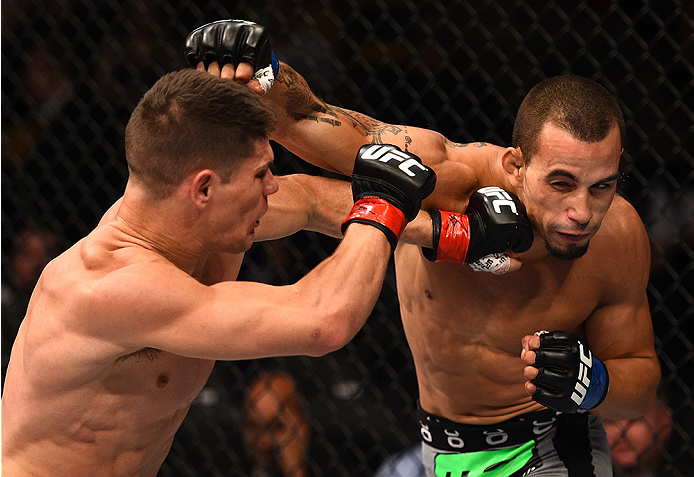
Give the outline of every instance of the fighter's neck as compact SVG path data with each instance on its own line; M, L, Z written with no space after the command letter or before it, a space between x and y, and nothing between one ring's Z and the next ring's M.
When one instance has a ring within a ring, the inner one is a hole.
M165 200L157 202L146 201L134 194L128 195L127 190L122 202L113 220L108 224L116 229L123 240L152 251L162 256L184 271L190 274L206 259L210 252L199 238L195 236L193 225L187 222L185 216L187 212L180 207Z

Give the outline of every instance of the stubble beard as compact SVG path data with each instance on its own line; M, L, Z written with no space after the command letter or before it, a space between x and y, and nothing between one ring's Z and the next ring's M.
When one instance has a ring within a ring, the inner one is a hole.
M564 249L556 247L552 245L544 238L545 246L546 248L553 257L563 260L574 260L580 258L585 255L588 249L589 242L579 246L574 244L569 244L569 246Z
M536 222L531 220L532 223L536 232L542 230L538 235L540 235L544 242L546 250L554 257L563 260L574 260L580 258L586 254L589 246L590 240L586 241L586 243L581 245L577 244L566 243L564 249L551 244L547 237L556 230L551 226L547 229L541 229Z
M589 247L590 239L583 244L579 244L565 243L565 247L561 248L551 244L547 237L547 236L555 230L551 226L542 237L545 243L545 247L553 257L563 260L574 260L580 258L585 255Z

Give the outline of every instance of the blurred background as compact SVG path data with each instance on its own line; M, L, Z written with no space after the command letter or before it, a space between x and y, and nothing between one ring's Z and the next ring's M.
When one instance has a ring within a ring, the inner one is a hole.
M4 376L10 349L37 277L47 262L91 230L108 207L122 194L127 177L123 135L128 117L142 95L165 72L186 67L182 52L186 33L207 22L228 18L244 18L268 26L277 57L290 63L327 102L368 114L384 121L436 129L455 142L481 141L509 146L516 111L529 88L548 76L571 73L593 78L617 96L624 111L627 127L621 191L643 217L652 245L652 272L648 292L663 376L659 408L642 421L609 423L617 476L691 476L694 468L694 342L694 2L685 0L631 1L351 0L204 1L178 0L3 0L2 5L2 368ZM418 442L416 377L400 320L392 267L378 303L366 326L346 348L321 358L298 357L218 363L208 384L191 408L160 476L344 476L399 475L382 467L387 459ZM309 232L257 245L248 253L240 278L275 284L293 283L333 251L338 242ZM254 381L262 377L270 390L275 375L285 376L279 385L291 395L278 408L290 415L288 419L253 410L263 402ZM289 448L288 438L300 439L302 473L267 464ZM299 172L320 173L275 144L277 174ZM275 433L262 444L258 426ZM262 416L275 424L269 427L259 424Z

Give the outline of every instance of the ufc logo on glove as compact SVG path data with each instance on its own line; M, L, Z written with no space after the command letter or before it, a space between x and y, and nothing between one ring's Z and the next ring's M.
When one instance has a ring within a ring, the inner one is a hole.
M398 167L410 177L414 177L415 173L411 169L412 167L416 167L423 171L426 170L419 160L404 152L387 145L373 145L361 154L362 159L373 160L377 160L381 162L387 162L393 159L400 162Z
M575 384L575 388L571 398L579 407L585 399L591 381L589 373L592 367L592 353L588 350L584 349L583 343L579 341L579 357L580 357L578 378Z
M498 214L502 214L501 207L505 206L510 208L513 214L519 215L514 200L508 192L498 187L491 186L479 189L477 192L483 194L491 199L493 210Z

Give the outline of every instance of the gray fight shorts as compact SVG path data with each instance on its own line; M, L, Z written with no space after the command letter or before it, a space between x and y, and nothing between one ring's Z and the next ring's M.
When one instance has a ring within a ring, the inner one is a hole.
M422 455L427 477L609 477L613 476L610 450L602 420L589 413L563 414L550 409L521 415L503 422L487 426L464 425L427 413L420 408L418 413L422 440Z

